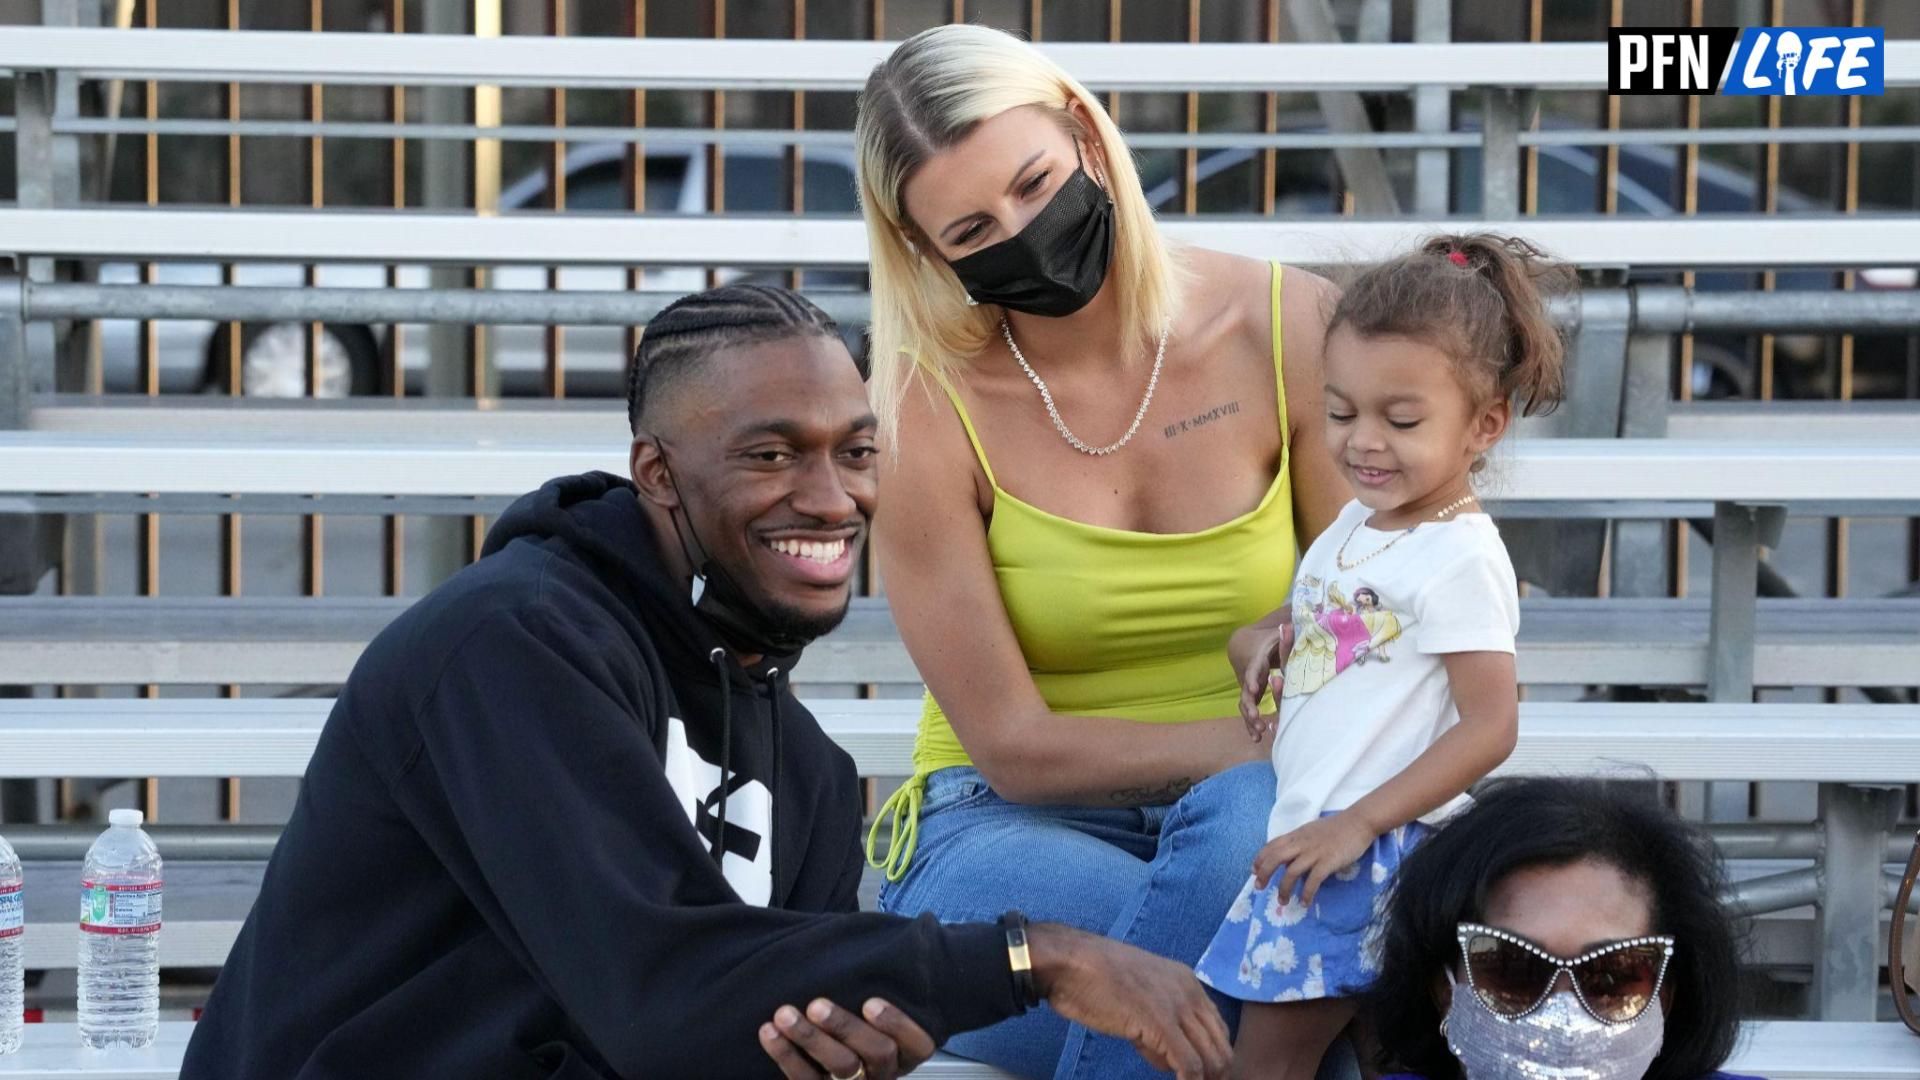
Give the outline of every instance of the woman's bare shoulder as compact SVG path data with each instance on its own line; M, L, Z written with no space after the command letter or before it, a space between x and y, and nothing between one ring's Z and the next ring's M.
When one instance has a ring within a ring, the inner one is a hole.
M1190 248L1183 252L1187 278L1182 314L1192 328L1206 326L1223 329L1254 352L1265 351L1270 328L1271 264L1253 259L1208 249Z
M978 493L985 483L974 449L956 408L941 385L926 369L917 367L905 382L893 436L894 452L883 457L884 475L903 481L889 486L885 494L890 502L896 494L910 498L915 491L932 492L964 486Z

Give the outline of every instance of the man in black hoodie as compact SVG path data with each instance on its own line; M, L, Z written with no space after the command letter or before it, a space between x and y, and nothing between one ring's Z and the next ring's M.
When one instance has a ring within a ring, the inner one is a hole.
M1224 1024L1190 973L1174 963L1068 928L1020 921L957 926L857 912L860 810L854 765L787 690L798 650L842 619L875 501L875 426L857 370L829 319L795 293L752 286L713 290L673 304L647 327L630 381L631 482L602 473L562 478L521 499L495 524L479 560L403 614L371 644L340 693L264 882L188 1049L182 1078L516 1078L810 1076L884 1078L915 1066L947 1035L1007 1018L1043 998L1068 1018L1124 1036L1183 1077L1224 1076L1230 1058Z

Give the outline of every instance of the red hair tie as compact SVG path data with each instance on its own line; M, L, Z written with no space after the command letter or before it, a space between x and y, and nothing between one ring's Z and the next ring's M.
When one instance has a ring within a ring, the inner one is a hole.
M1448 258L1455 266L1465 268L1468 264L1468 257L1464 252L1456 249L1448 253Z

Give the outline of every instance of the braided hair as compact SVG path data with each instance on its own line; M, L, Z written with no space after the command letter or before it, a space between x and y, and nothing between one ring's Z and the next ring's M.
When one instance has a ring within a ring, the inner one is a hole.
M639 434L648 401L661 399L669 386L697 370L715 351L796 337L838 337L838 325L818 307L792 289L739 283L684 296L666 307L646 325L627 374L628 416L633 432Z

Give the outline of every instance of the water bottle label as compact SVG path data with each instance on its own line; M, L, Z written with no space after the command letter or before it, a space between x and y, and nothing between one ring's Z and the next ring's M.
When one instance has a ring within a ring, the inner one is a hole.
M145 884L99 884L83 880L81 901L80 928L83 932L114 935L154 933L161 928L162 886L160 882Z
M0 940L24 934L24 917L22 885L0 886Z

